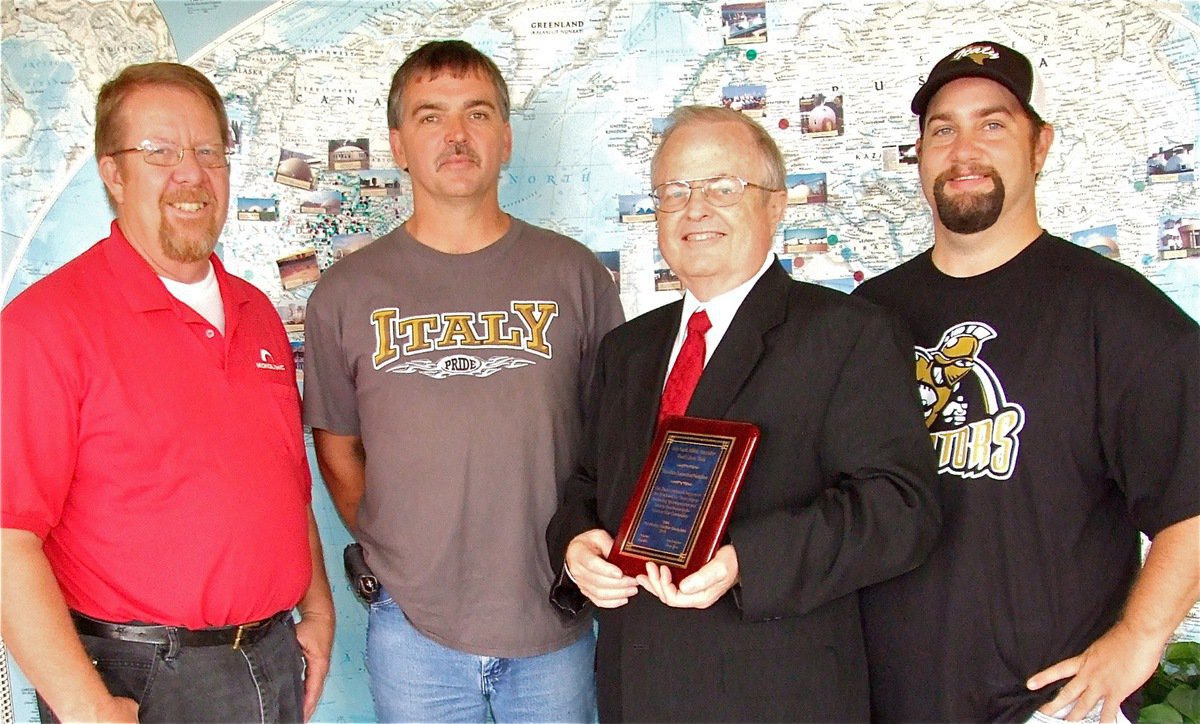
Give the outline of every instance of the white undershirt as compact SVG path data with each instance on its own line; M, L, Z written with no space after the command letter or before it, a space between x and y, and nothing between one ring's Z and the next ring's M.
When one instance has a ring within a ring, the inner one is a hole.
M194 310L217 329L223 335L225 331L225 318L223 305L213 265L209 262L206 276L203 280L193 283L186 283L160 276L161 280L171 295Z
M703 309L707 312L711 327L705 335L705 365L708 362L730 325L740 306L749 292L775 260L773 253L768 252L767 256L757 273L740 285L705 302L701 302L689 291L685 292L680 324L672 350L668 367L668 374L676 359L686 337L688 320L696 310Z

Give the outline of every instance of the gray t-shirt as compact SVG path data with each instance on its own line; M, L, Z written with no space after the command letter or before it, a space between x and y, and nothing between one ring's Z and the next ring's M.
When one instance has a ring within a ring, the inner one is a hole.
M361 436L366 452L366 490L356 518L370 567L415 626L431 638L454 649L486 656L521 657L554 651L574 641L589 621L563 622L546 599L553 579L543 534L577 461L582 429L582 400L596 350L603 335L623 320L617 287L593 253L578 242L513 218L510 230L494 244L471 254L448 255L418 243L402 226L326 270L307 304L304 423L336 434Z

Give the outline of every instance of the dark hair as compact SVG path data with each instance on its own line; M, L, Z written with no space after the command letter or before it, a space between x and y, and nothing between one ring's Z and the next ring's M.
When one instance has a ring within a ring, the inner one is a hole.
M445 40L426 43L410 54L394 74L388 96L387 111L389 129L398 129L402 120L401 97L404 90L418 76L436 77L446 71L457 78L469 73L478 73L492 81L500 101L500 111L505 122L509 121L510 107L508 87L498 68L490 58L465 41L457 40Z
M231 145L229 123L222 98L212 82L201 72L189 66L171 62L153 62L128 66L101 87L96 106L94 139L96 159L118 150L121 143L122 121L120 110L127 96L134 91L146 87L168 87L193 92L208 104L217 118L223 144L227 147Z

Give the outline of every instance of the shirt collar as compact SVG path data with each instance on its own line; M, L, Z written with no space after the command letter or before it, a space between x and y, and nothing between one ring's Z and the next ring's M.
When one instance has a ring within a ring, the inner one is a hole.
M740 285L705 302L701 302L688 290L684 295L680 336L686 333L686 325L692 314L699 309L705 309L713 328L705 335L707 340L720 340L730 325L741 304L754 286L775 260L774 254L769 252L758 271L749 279ZM709 346L710 353L717 345L712 342Z
M179 303L168 291L151 266L132 245L122 231L117 220L113 220L110 227L110 236L101 242L105 256L113 272L117 286L130 305L137 311L149 311L167 309L176 309ZM229 282L229 276L218 257L212 253L210 260L219 285L226 308L235 307L250 300L243 291Z

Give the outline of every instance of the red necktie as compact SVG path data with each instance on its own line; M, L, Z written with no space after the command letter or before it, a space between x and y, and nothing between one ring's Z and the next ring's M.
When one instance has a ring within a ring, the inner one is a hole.
M659 421L670 415L682 415L686 410L704 367L706 350L704 334L713 326L704 310L697 310L690 318L687 324L687 335L667 379L660 404Z

